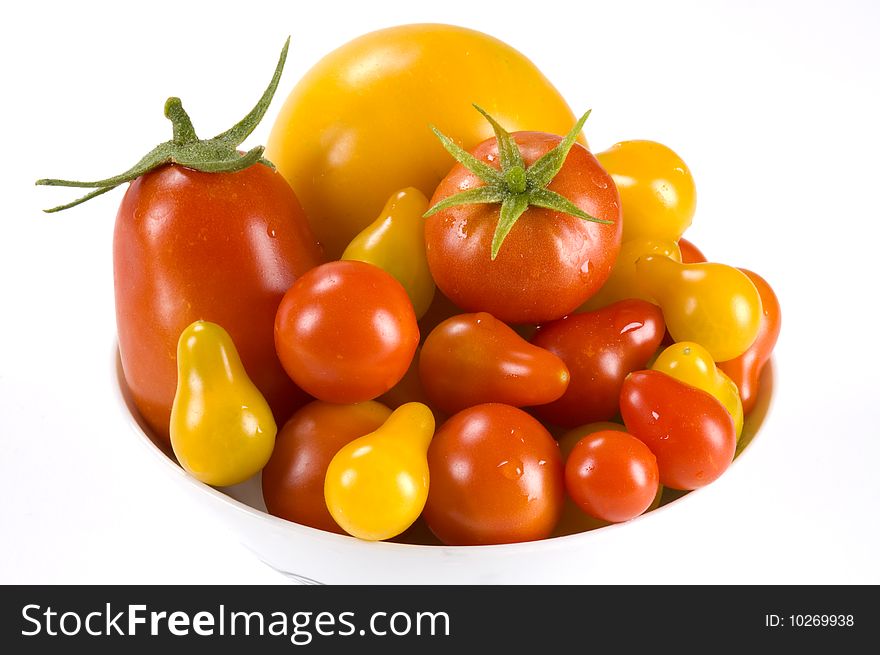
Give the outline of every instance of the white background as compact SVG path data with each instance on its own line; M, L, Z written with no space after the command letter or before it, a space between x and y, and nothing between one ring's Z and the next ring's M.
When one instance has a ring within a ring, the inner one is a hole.
M161 111L166 96L180 94L201 135L218 133L247 112L260 94L287 34L294 38L279 93L263 125L245 145L263 144L281 102L301 74L329 50L366 31L403 22L449 22L488 32L523 51L551 79L577 113L593 108L586 135L597 152L623 138L649 138L668 144L683 157L695 175L700 202L690 236L711 259L751 268L772 282L783 304L784 326L777 352L778 387L773 413L747 466L737 468L737 502L719 505L719 513L688 528L720 538L688 571L665 568L661 562L647 582L880 582L878 376L877 242L880 126L880 15L877 3L865 2L473 2L179 2L144 3L17 2L4 9L1 108L6 147L2 163L0 234L0 582L269 583L286 581L243 548L221 523L169 483L126 425L112 390L111 360L115 336L110 238L121 189L64 214L44 215L39 209L68 200L66 192L32 186L37 177L101 178L119 172L171 133ZM632 582L624 569L609 581Z

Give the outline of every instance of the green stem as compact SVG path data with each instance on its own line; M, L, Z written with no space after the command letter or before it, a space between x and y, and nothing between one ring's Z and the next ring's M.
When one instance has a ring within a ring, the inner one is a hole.
M158 145L127 171L112 177L95 181L80 181L46 178L35 181L37 185L98 189L74 201L44 211L51 213L68 209L135 179L164 164L174 163L204 172L215 173L236 172L258 163L274 168L273 164L263 157L264 148L260 145L242 154L237 147L252 133L264 116L277 89L286 59L290 41L289 36L283 47L273 75L268 86L252 110L231 128L210 139L199 139L190 118L184 109L180 98L169 97L164 106L164 115L172 122L172 139Z
M483 109L474 105L492 126L495 133L499 155L500 172L461 148L451 139L432 126L432 129L448 152L459 162L485 183L485 185L450 196L437 203L425 213L424 218L452 207L477 203L500 203L499 217L491 245L491 260L495 260L504 241L516 222L531 205L571 215L584 220L605 224L613 222L594 217L582 210L567 198L547 188L564 165L567 156L590 113L586 112L556 146L537 160L530 166L526 167L519 147L509 133Z

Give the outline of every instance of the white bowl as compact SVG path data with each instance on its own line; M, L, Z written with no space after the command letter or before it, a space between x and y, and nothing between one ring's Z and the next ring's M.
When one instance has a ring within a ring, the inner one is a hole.
M770 411L774 376L772 361L763 370L757 408L747 417L737 458L725 474L706 488L691 492L629 522L596 529L589 532L526 543L485 546L450 547L383 542L373 543L296 524L268 514L262 498L259 475L235 487L216 489L197 481L181 469L171 454L161 447L139 416L128 391L117 354L114 364L120 406L136 435L153 456L154 461L182 491L197 499L203 506L229 525L247 548L268 565L286 575L306 583L356 584L533 583L589 583L702 582L700 548L714 522L725 520L717 511L739 495L748 476L736 475L756 454L753 439ZM713 543L706 564L740 548L737 544Z

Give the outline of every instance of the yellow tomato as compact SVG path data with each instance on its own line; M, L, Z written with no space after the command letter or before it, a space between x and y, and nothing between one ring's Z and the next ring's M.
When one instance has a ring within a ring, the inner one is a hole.
M693 341L704 347L715 361L726 361L739 356L751 346L757 336L763 312L761 298L753 282L739 269L716 263L683 264L668 257L652 255L640 258L636 263L636 275L641 288L661 306L668 331L675 341Z
M346 248L341 258L345 260L357 260L373 264L383 269L400 282L410 298L417 320L425 314L431 304L435 291L435 285L428 266L425 242L423 215L428 208L428 200L423 193L411 186L393 194L377 218L354 238Z
M427 499L429 484L427 450L433 436L435 424L430 408L414 401L397 408L380 428L347 444L331 460L325 476L324 491L326 505L336 523L351 535L367 540L382 540L394 537L405 531L420 515Z
M623 213L623 242L639 238L650 238L677 241L691 223L696 207L696 192L692 175L682 159L669 148L659 143L643 140L632 140L618 143L596 156L602 166L613 178L620 194Z
M742 404L737 386L726 374L717 367L708 351L697 343L684 341L672 345L663 350L651 366L653 370L661 371L685 383L709 393L723 404L733 418L737 439L742 435L744 417Z
M642 290L637 281L635 263L640 257L650 255L661 255L669 257L677 261L681 262L681 252L677 243L671 240L643 238L639 238L623 243L609 278L596 294L589 299L578 311L591 311L602 308L620 300L634 298L640 299L652 302L652 298Z
M221 326L205 321L196 321L183 330L179 338L177 352L178 384L171 411L170 437L173 450L181 466L200 481L217 486L226 486L243 482L261 470L269 459L273 451L277 427L267 402L248 377L229 334Z
M393 27L361 36L327 55L302 77L282 108L268 140L266 154L291 185L303 205L313 230L330 258L338 258L348 242L378 215L388 197L396 190L412 185L429 197L454 163L430 129L432 124L467 150L493 135L492 128L471 105L477 103L510 131L537 130L564 135L577 120L562 97L530 60L507 44L479 32L449 25L417 24Z

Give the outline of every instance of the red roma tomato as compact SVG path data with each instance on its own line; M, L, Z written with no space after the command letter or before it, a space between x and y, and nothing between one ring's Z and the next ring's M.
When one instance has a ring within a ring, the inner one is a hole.
M419 341L419 332L411 302L401 284L381 268L359 261L334 261L319 266L301 277L285 294L280 304L275 321L275 345L284 369L299 386L318 399L338 403L352 403L373 399L395 386L408 370Z
M760 321L758 334L754 342L745 353L734 359L718 363L718 367L734 381L739 389L744 413L747 414L754 409L759 388L759 378L764 366L771 356L780 332L781 324L781 312L778 299L770 285L760 275L745 269L739 269L751 279L758 291L762 302L763 311Z
M578 210L609 223L593 222L567 213L534 205L528 206L510 229L492 258L500 212L498 203L467 204L451 206L430 215L424 226L429 266L437 285L452 302L466 311L484 311L507 323L539 323L560 318L578 307L597 291L609 277L620 247L622 228L620 201L614 182L587 149L574 143L559 171L546 188L570 201ZM431 201L433 206L457 194L486 185L477 175L460 163L455 165L437 188ZM561 137L539 132L518 132L511 135L519 148L525 167L529 166L561 143ZM471 154L484 165L500 171L502 159L496 139L489 139L476 147Z
M447 420L434 437L427 453L431 479L428 499L423 514L433 533L447 545L499 544L542 539L550 535L559 518L564 500L563 466L557 443L540 423L520 409L500 404L484 404L464 410Z
M327 509L324 497L325 474L332 457L346 444L379 428L391 414L391 410L378 402L370 401L349 405L338 405L314 400L296 412L277 435L273 453L262 473L262 492L268 511L278 517L315 528L344 534Z
M566 392L556 401L535 407L531 411L543 421L566 427L574 427L588 423L611 420L618 412L620 390L625 377L631 372L643 368L657 349L663 337L665 326L660 308L646 301L628 298L594 311L570 315L562 319L543 325L532 339L532 343L559 356L567 366L570 374L570 381Z
M422 386L432 403L448 414L482 403L497 402L519 407L542 404L559 398L568 386L569 371L559 357L526 341L504 323L486 313L475 313L456 316L446 320L431 332L421 349L419 367Z
M644 443L626 432L606 430L585 436L576 444L565 465L565 480L567 493L581 509L592 517L609 522L621 522L629 520L645 512L653 503L659 487L659 475L656 457Z
M321 262L321 254L294 193L281 175L261 163L234 173L206 173L175 165L162 166L131 182L117 215L114 237L114 282L120 354L125 377L139 411L156 434L167 441L170 414L177 383L176 352L179 334L196 319L220 324L232 337L248 375L268 401L279 424L307 399L291 381L280 365L272 343L272 325L280 299L298 277Z
M687 239L683 238L679 238L678 244L681 254L681 260L683 264L707 262L707 259L699 248Z
M661 482L664 486L682 490L692 490L706 485L718 478L733 460L736 444L736 433L731 415L718 400L707 393L683 383L659 371L646 370L633 373L624 382L620 398L620 410L628 432L646 444L656 456Z

